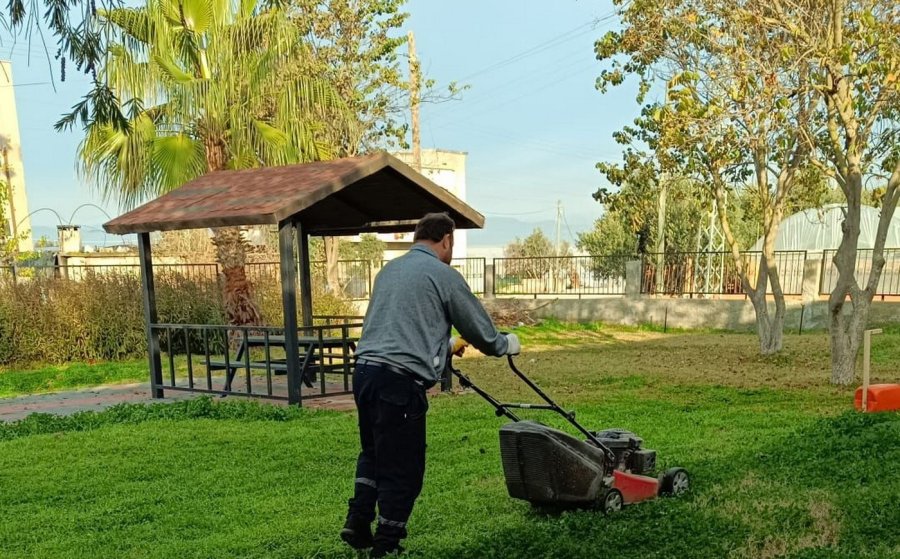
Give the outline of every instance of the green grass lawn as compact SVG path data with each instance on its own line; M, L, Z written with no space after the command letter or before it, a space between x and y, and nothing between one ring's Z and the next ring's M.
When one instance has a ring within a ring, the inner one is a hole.
M497 429L503 422L474 394L436 395L429 416L428 463L425 488L412 517L407 548L413 557L496 557L739 558L900 557L900 413L862 415L851 411L852 389L830 387L827 338L821 334L788 337L786 353L773 358L758 357L753 335L673 334L595 327L556 333L532 332L531 347L556 345L564 350L526 350L517 363L564 405L578 410L579 418L591 428L619 426L634 430L658 453L663 467L679 465L691 470L695 486L687 496L635 505L610 518L588 510L546 516L507 496L499 458ZM293 409L204 399L156 406L129 406L67 418L35 416L16 424L0 425L0 558L34 557L275 558L356 556L337 539L350 491L357 448L354 414ZM483 386L510 400L527 396L501 360L467 357L456 363ZM892 332L878 339L873 368L876 379L900 381L900 339Z
M146 381L148 377L146 359L122 362L74 363L66 365L19 368L8 368L0 371L0 398L5 398L23 395L63 391L99 385Z

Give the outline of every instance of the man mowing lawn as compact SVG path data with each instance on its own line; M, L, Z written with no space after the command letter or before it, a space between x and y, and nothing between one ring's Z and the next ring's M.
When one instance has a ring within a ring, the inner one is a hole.
M353 496L349 501L348 515L340 536L348 544L357 549L373 548L371 557L381 557L400 550L399 541L407 536L406 524L422 486L425 467L427 390L440 380L451 351L462 351L463 346L450 338L451 324L482 353L495 356L520 353L520 343L514 334L500 334L462 276L449 265L452 257L455 223L447 214L427 214L418 222L414 236L414 245L407 254L387 264L376 278L357 351L353 382L354 398L358 409L361 450L357 463ZM376 515L377 504L378 520L374 538L370 526Z

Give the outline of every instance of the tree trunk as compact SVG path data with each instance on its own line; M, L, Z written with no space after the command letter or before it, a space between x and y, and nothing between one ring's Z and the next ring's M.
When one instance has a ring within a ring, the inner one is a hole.
M844 385L850 384L855 379L855 365L863 330L867 321L869 297L860 289L856 276L857 249L860 232L861 195L862 191L862 175L857 161L852 161L849 166L846 181L847 208L842 225L842 240L834 257L833 262L838 271L838 277L835 287L829 297L830 333L832 356L832 383ZM853 308L849 317L844 315L844 306L849 296Z
M774 240L778 230L778 221L773 222L771 218L781 218L777 211L772 213L766 225L765 241L757 275L756 285L751 285L747 263L732 230L726 212L720 208L726 208L724 187L719 182L714 191L719 208L719 220L727 243L731 251L736 270L741 279L742 288L753 304L756 317L758 337L761 355L771 355L783 350L783 325L786 310L784 296L777 273L777 268L774 257ZM773 288L773 297L775 301L775 315L771 317L767 304L767 287L771 281Z
M756 317L758 337L761 355L772 355L779 352L783 349L783 330L785 311L784 296L780 289L775 289L773 284L773 293L775 300L775 312L772 316L769 311L767 299L767 287L769 275L768 271L764 274L760 274L756 288L746 289L750 286L745 284L745 290L753 305ZM760 267L765 267L765 257Z
M239 228L214 228L213 243L216 249L216 259L222 270L223 280L223 299L227 323L231 325L261 325L263 321L260 310L252 297L251 286L247 278L245 269L247 246ZM209 137L204 140L207 163L208 172L225 169L227 164L227 151L225 142Z
M324 237L324 245L327 289L336 296L341 296L343 291L340 281L338 261L339 261L339 237Z
M862 341L868 318L870 301L865 299L854 305L854 311L849 315L845 315L842 311L842 306L836 313L833 309L830 320L830 337L832 369L831 381L833 384L846 385L850 384L856 379L855 367L858 354Z
M246 242L243 238L239 228L230 227L214 229L213 243L216 248L216 260L221 265L224 281L223 290L224 306L228 325L262 325L262 316L252 296L251 286L245 272L246 254Z
M780 207L773 208L772 221L768 226L768 233L765 238L760 266L765 270L765 274L760 274L760 283L755 287L765 309L765 317L768 323L767 339L760 334L761 351L763 355L769 355L781 351L783 347L783 341L784 319L786 312L785 298L778 274L777 263L775 256L775 241L781 217ZM770 285L775 306L775 315L770 318L766 304L768 285ZM760 321L760 314L757 309L757 320Z

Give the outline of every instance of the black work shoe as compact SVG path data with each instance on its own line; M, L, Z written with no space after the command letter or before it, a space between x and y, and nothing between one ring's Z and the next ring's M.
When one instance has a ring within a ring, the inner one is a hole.
M398 542L389 543L385 542L378 542L372 550L369 557L374 558L379 558L402 554L405 549L400 546Z
M340 533L340 538L351 547L358 550L365 549L373 547L374 542L370 524L353 516L347 518L344 526Z

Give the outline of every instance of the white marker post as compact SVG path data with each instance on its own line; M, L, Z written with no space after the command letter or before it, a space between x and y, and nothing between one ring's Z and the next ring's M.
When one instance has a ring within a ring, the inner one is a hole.
M864 363L863 378L861 410L865 414L868 410L868 390L870 379L871 338L872 334L881 334L883 329L871 329L864 332Z

